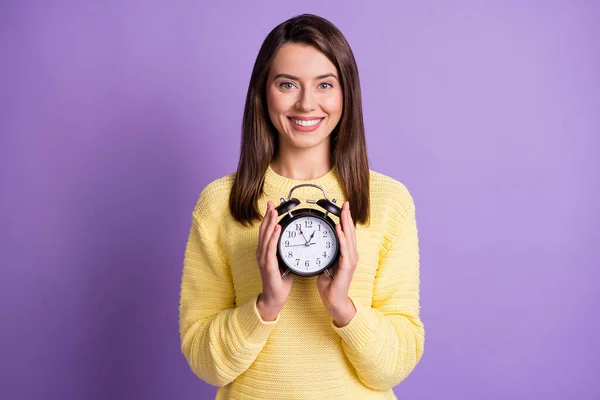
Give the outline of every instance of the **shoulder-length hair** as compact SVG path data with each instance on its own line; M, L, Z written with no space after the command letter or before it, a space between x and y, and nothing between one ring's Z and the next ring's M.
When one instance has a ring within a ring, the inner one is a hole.
M331 163L337 170L342 188L346 197L350 203L351 213L355 223L366 223L369 218L369 167L364 130L360 85L357 65L352 51L347 41L339 29L326 19L312 14L304 14L292 18L275 27L268 35L261 46L253 68L246 99L243 120L240 157L229 199L230 212L236 220L244 225L250 225L255 220L260 221L263 217L258 208L257 202L263 191L265 173L278 149L278 134L269 117L266 96L266 85L272 61L278 50L286 43L295 43L311 45L320 50L334 64L338 71L343 95L343 110L340 120L331 134Z

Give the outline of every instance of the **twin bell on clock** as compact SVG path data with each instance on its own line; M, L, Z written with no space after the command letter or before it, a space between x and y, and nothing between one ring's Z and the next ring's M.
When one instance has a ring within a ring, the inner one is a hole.
M331 278L330 269L338 259L340 254L338 238L335 227L335 222L329 217L330 213L340 218L341 210L335 203L335 199L329 201L323 188L317 185L308 183L294 186L290 191L287 199L281 198L281 203L276 208L279 216L284 215L278 222L282 227L277 246L277 256L283 277L290 273L301 276L308 277L318 275L324 272ZM317 204L323 211L311 208L296 208L301 204L300 200L291 197L294 190L307 185L321 190L324 198L317 200L306 200L307 204Z

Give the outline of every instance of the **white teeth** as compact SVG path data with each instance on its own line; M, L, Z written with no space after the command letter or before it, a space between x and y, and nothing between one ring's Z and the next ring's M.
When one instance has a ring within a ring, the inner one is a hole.
M321 119L313 120L298 120L292 119L293 122L298 125L307 127L309 126L313 126L317 124L321 121Z

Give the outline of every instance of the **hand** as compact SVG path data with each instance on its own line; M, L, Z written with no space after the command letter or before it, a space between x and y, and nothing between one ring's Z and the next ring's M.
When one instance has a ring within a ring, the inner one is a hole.
M259 230L259 238L256 256L260 271L263 287L263 292L258 296L257 307L261 316L266 321L274 321L283 307L291 291L293 276L289 274L282 278L276 254L276 250L277 242L281 232L281 227L277 222L278 215L272 202L268 201L265 217L261 223Z
M322 301L337 326L346 326L355 315L356 310L348 295L350 284L359 259L356 243L356 237L354 224L350 212L349 203L345 202L342 206L342 210L340 218L340 224L336 225L336 231L339 239L340 251L340 255L332 278L325 274L321 274L317 279L317 287Z

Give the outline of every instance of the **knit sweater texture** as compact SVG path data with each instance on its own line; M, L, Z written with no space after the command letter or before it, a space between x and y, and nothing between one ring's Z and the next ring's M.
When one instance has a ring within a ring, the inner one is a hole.
M234 220L229 211L228 204L234 173L209 183L201 193L192 214L190 231L184 257L179 308L181 349L193 372L203 381L218 387L216 398L237 400L278 399L397 399L392 388L406 378L419 362L424 350L424 327L419 315L419 249L414 201L406 186L392 178L370 170L370 222L356 225L356 238L359 260L349 290L349 296L357 311L349 323L342 327L337 327L323 305L316 284L317 277L294 276L292 289L285 306L274 321L263 321L257 309L257 297L262 291L262 281L256 258L259 223L246 227ZM336 199L339 206L346 200L335 167L322 177L307 181L290 179L277 174L269 167L265 174L263 193L257 204L263 214L269 199L277 206L294 185L312 183L323 187L329 199ZM311 187L301 187L292 194L302 202L297 208L321 208L305 200L322 198L322 191Z

